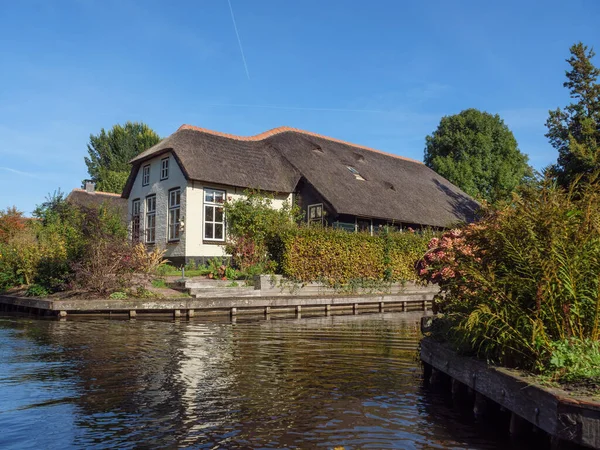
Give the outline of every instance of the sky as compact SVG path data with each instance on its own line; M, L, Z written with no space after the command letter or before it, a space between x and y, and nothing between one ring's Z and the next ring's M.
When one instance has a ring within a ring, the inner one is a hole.
M198 0L194 1L112 0L0 0L0 209L14 205L28 214L57 188L68 193L88 176L84 160L90 135L127 121L143 121L164 138L185 123L237 135L253 135L278 126L292 126L422 161L426 135L433 133L442 117L474 107L500 116L516 136L520 150L528 155L532 166L539 170L556 161L557 154L544 137L548 110L569 104L569 95L563 85L570 45L579 41L600 50L600 1L426 1L420 2L372 0Z

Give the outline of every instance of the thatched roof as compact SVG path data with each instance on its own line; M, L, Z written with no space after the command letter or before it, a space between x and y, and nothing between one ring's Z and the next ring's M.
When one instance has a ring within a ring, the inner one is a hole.
M132 160L133 169L123 195L127 197L136 174L143 161L168 151L172 151L188 179L277 192L293 192L302 176L327 200L337 213L369 217L440 227L446 227L458 222L471 221L479 205L472 198L420 162L309 132L286 127L279 128L251 137L240 137L184 125L178 131ZM354 169L363 180L358 179L350 168Z
M96 191L88 191L84 189L75 188L69 194L66 200L75 205L87 208L97 208L101 206L104 206L113 210L118 213L125 220L127 220L128 212L128 202L118 194Z

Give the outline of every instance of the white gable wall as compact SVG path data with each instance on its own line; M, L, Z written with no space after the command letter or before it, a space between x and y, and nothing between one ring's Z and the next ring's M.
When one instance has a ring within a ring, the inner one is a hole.
M186 204L187 208L185 220L186 250L186 257L221 257L226 255L223 243L209 242L204 239L204 188L208 188L217 189L225 191L227 200L230 201L239 199L244 197L245 188L235 187L197 181L191 181L188 185L186 195L187 202ZM280 209L286 200L291 204L292 202L292 194L276 194L272 203L272 207L276 209Z
M156 233L155 246L166 249L166 257L180 257L185 256L185 233L182 234L178 242L168 242L168 211L169 207L168 200L169 190L176 188L181 188L181 213L182 221L185 214L187 181L173 155L168 153L156 157L142 164L134 182L128 201L129 220L131 221L133 200L139 199L141 203L140 234L142 242L146 242L145 236L146 222L146 198L152 194L156 194ZM169 158L169 175L167 180L160 180L161 160L167 157ZM150 164L150 180L148 186L142 186L143 167Z
M227 201L236 200L244 197L245 188L195 181L187 181L173 155L169 153L158 156L141 165L131 190L128 200L129 219L131 222L133 201L139 199L141 204L140 237L145 243L146 215L146 198L151 195L156 194L156 234L155 245L160 248L166 248L166 257L193 259L198 259L227 256L225 252L224 243L210 242L204 239L204 188L211 188L225 191ZM169 191L174 188L181 188L181 220L184 225L179 242L168 242L168 200ZM275 194L272 206L277 209L281 208L286 200L292 204L292 194ZM161 159L169 156L169 177L165 180L160 180ZM146 186L142 186L143 167L150 164L150 183Z

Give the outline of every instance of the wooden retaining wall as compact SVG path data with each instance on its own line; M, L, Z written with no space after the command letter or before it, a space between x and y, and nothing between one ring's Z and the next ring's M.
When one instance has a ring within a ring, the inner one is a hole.
M305 312L329 314L346 313L350 310L354 313L391 310L402 311L426 311L431 309L434 293L430 291L402 294L338 295L297 296L293 295L281 296L225 297L203 298L184 297L165 299L127 299L121 300L105 299L85 300L59 299L37 299L0 295L0 311L24 313L63 318L69 315L104 315L125 314L132 318L140 314L167 314L176 317L192 317L198 314L227 314L234 316L241 314L262 314L267 315L282 312L299 315Z
M447 385L454 396L469 390L475 393L473 397L473 408L476 415L484 410L487 403L492 402L509 411L511 415L508 432L514 435L520 434L530 424L550 434L552 448L573 448L572 444L600 450L600 402L571 396L565 391L534 385L531 381L508 369L490 366L480 360L459 355L443 344L426 337L421 342L420 356L424 364L425 380L439 381L441 377L449 377Z

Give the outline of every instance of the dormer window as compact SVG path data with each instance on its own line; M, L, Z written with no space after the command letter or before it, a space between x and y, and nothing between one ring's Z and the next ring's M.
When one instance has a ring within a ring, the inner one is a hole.
M354 175L357 180L366 181L365 178L362 177L358 171L358 170L351 166L347 166L348 170Z
M161 175L160 180L164 180L168 179L169 173L169 158L167 157L168 158L163 158L161 161Z

